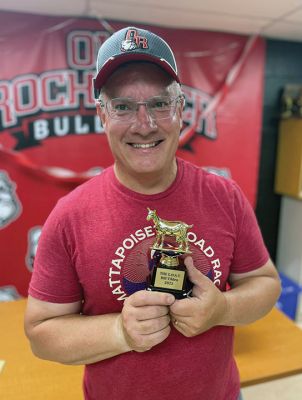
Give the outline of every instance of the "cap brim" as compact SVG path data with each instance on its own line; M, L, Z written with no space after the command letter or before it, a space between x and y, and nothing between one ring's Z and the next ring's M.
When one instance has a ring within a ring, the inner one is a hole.
M110 58L103 66L99 72L94 79L94 87L96 90L100 90L110 76L118 66L127 62L134 61L148 61L154 63L158 65L163 69L179 83L179 78L171 66L163 59L158 58L153 56L149 54L133 53L128 54L121 54L115 57Z

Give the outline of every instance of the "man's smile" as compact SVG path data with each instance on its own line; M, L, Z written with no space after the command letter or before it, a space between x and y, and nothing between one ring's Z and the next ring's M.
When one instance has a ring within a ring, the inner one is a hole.
M135 148L136 148L140 149L138 148L146 149L155 147L163 141L164 140L157 140L159 141L155 141L150 143L127 143L131 146Z

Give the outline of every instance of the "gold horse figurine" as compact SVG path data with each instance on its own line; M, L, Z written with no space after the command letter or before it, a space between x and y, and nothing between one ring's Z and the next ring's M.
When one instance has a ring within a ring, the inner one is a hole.
M179 248L173 249L182 253L190 253L189 249L189 245L187 237L187 233L189 228L193 227L193 225L189 225L183 222L179 221L169 221L161 219L157 214L156 210L152 210L148 208L147 220L153 220L156 233L156 240L153 246L154 249L160 250L164 250L164 242L165 236L175 237L176 242L179 244Z

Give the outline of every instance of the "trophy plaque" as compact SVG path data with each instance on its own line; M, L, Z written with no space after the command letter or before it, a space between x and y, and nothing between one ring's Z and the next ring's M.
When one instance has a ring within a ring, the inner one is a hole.
M183 299L189 297L192 291L193 286L187 277L187 272L183 260L180 256L187 254L191 254L187 237L188 229L193 226L180 221L169 221L161 219L157 214L156 210L148 209L147 221L153 220L156 234L156 239L152 247L151 247L155 264L148 279L149 279L147 290L152 291L158 291L170 293L174 295L176 299Z

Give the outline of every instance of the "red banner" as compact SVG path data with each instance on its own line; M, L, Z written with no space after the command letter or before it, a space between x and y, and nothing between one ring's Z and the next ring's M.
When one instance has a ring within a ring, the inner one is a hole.
M77 185L111 164L113 160L100 122L96 115L91 80L94 75L96 52L100 45L112 32L128 25L87 18L64 18L1 12L0 17L1 30L0 53L0 214L0 286L14 285L22 295L26 295L34 255L42 225L58 199ZM153 31L163 37L171 46L174 51L187 103L185 111L178 155L194 163L235 179L243 189L251 203L255 206L260 143L264 57L264 42L260 38L201 31L167 29L156 27L148 27Z

